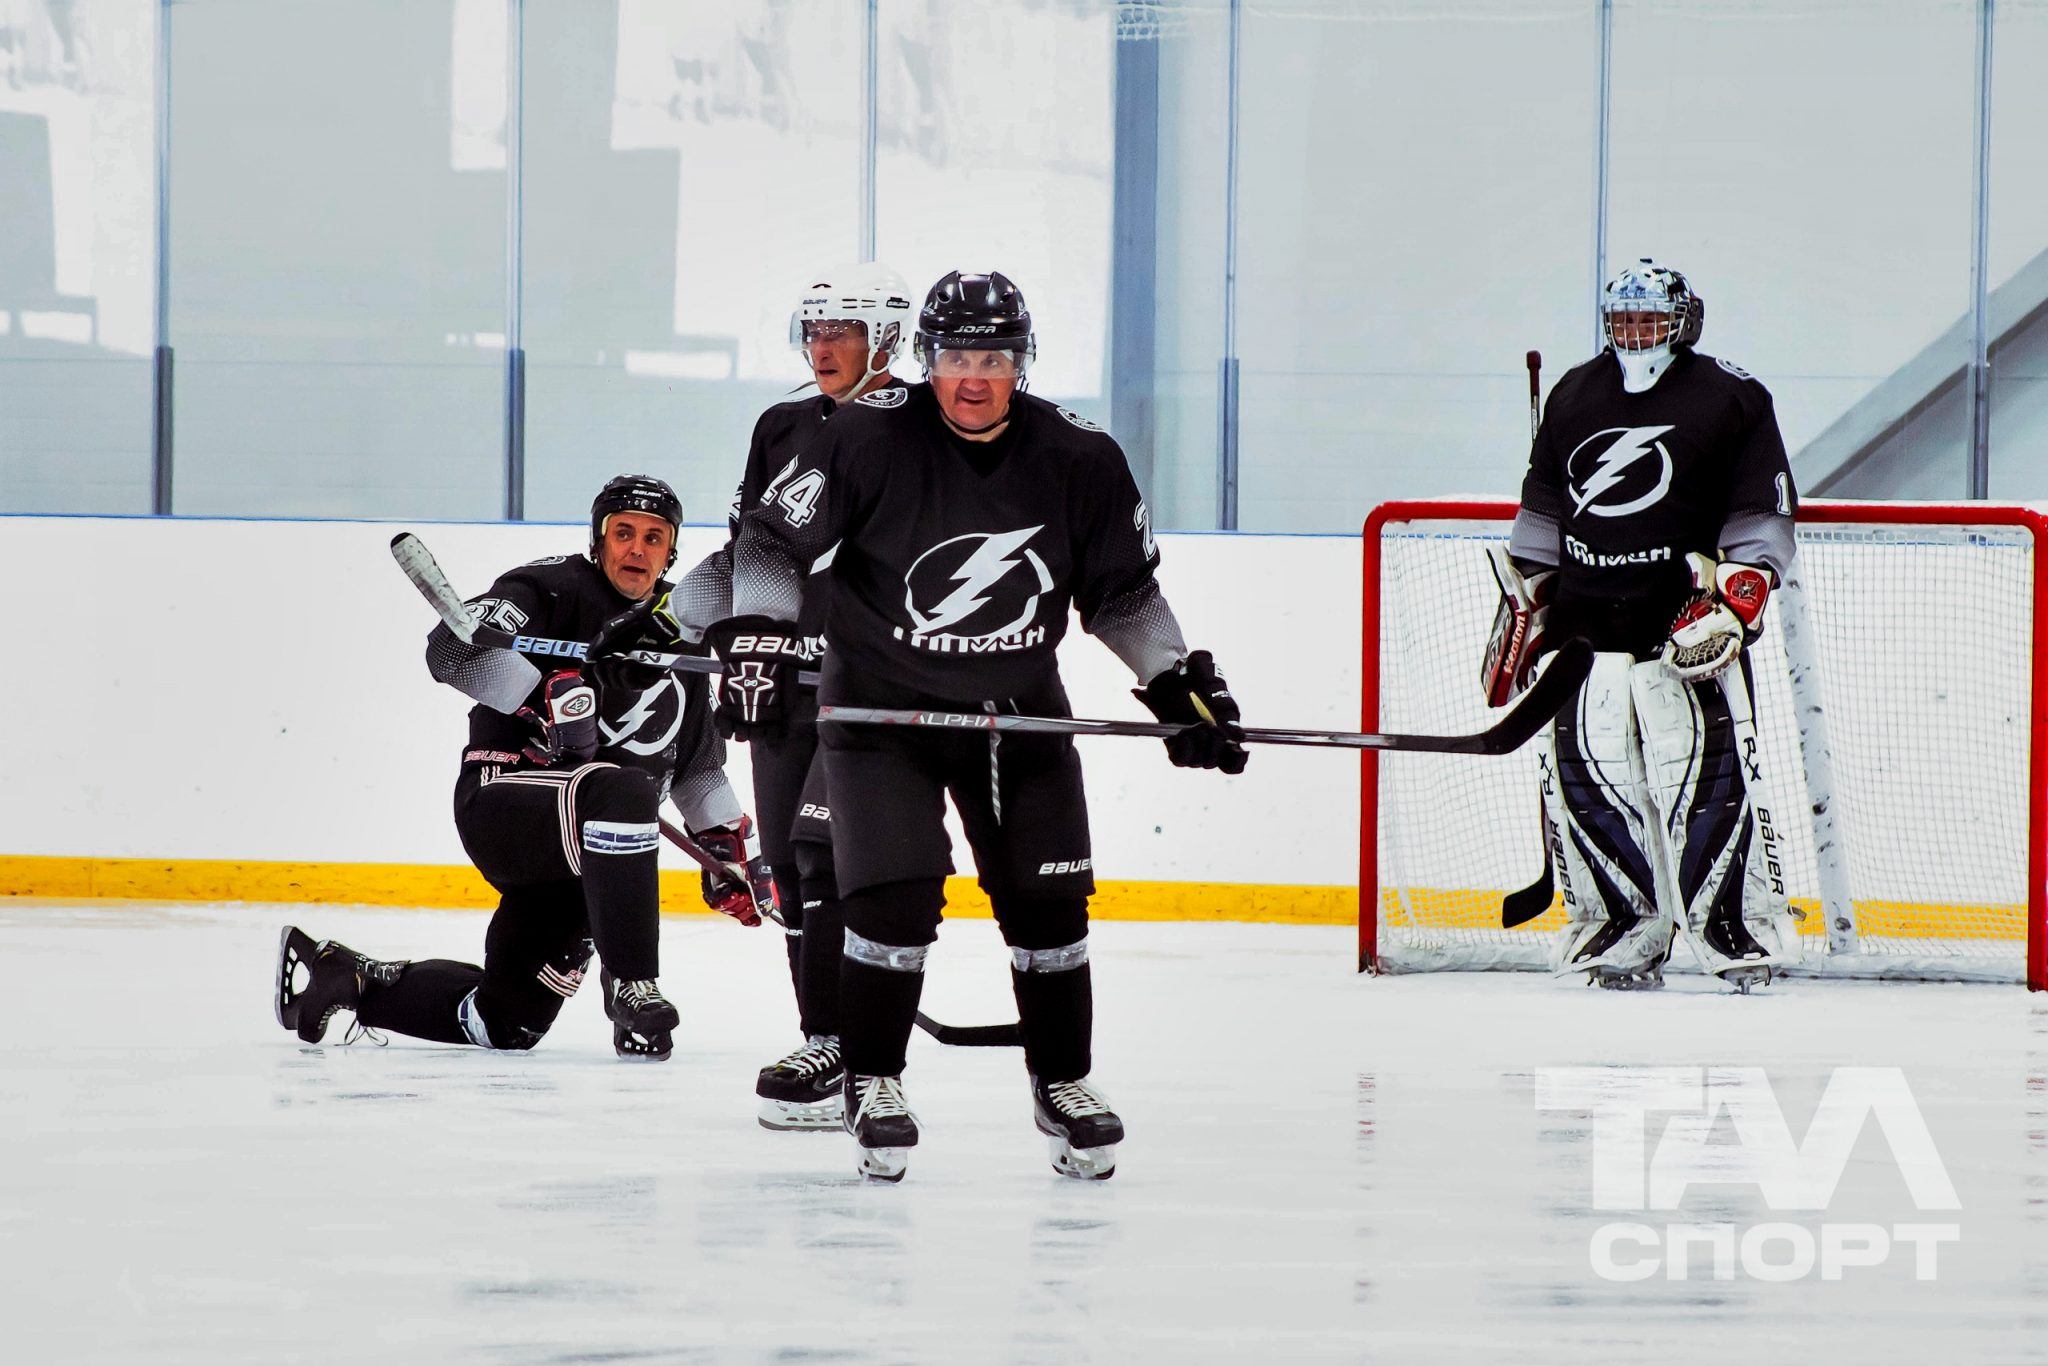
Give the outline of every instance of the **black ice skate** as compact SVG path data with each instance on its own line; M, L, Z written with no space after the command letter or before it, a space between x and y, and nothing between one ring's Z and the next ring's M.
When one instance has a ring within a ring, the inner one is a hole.
M844 1128L858 1143L858 1171L869 1180L900 1182L905 1174L909 1151L919 1140L918 1122L908 1108L900 1077L848 1075L843 1095Z
M407 964L370 959L333 940L316 941L295 926L288 925L281 932L274 1001L275 1014L280 1025L297 1033L302 1042L321 1043L333 1015L342 1009L356 1011L363 990L369 983L394 984ZM302 985L298 969L306 969Z
M608 970L601 970L601 982L605 1012L613 1025L613 1040L617 1056L631 1060L658 1061L667 1059L673 1053L672 1031L679 1022L679 1012L662 996L654 980L622 981L614 978Z
M1100 1180L1109 1178L1115 1171L1115 1148L1125 1137L1121 1120L1109 1107L1106 1097L1085 1079L1044 1083L1032 1078L1035 1123L1040 1132L1048 1136L1052 1166L1060 1174L1078 1179Z
M802 1046L760 1071L756 1089L760 1102L758 1121L766 1129L781 1131L824 1130L843 1126L843 1107L840 1101L845 1075L837 1037L815 1034Z
M1603 965L1592 968L1588 975L1588 982L1603 989L1622 991L1644 991L1661 989L1665 985L1663 976L1664 956L1652 962L1629 969Z

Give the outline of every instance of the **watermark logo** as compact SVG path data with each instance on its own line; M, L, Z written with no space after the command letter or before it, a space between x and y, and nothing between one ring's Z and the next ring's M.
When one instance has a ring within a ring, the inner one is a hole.
M1916 1211L1956 1211L1961 1205L1930 1132L1900 1068L1835 1068L1803 1140L1796 1140L1763 1069L1677 1067L1541 1068L1535 1072L1535 1107L1540 1111L1592 1114L1593 1207L1599 1211L1676 1212L1693 1186L1752 1187L1770 1212L1829 1212L1857 1141L1874 1119ZM1610 1281L1745 1277L1759 1281L1833 1280L1910 1254L1917 1280L1936 1279L1941 1245L1961 1238L1957 1223L1913 1222L1885 1224L1831 1220L1696 1223L1665 1220L1610 1221L1593 1231L1588 1254L1595 1274Z

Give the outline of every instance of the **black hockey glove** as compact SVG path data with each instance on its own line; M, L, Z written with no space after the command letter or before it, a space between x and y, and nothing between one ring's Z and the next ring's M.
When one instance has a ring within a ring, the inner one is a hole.
M539 707L522 707L514 714L535 727L536 735L524 746L524 754L530 761L544 766L587 763L598 749L598 721L595 691L579 671L565 670L549 675L540 686Z
M702 894L707 905L747 926L760 926L763 912L776 917L772 876L759 851L751 819L743 814L735 826L717 827L694 833L694 838L705 851L724 863L741 885L735 888L730 881L715 881L708 869L701 873Z
M1239 709L1208 651L1198 650L1133 693L1162 723L1187 723L1185 729L1164 741L1172 764L1183 767L1217 768L1230 775L1244 771L1248 756L1243 744Z
M732 617L709 626L705 635L725 669L717 685L715 720L721 735L745 742L757 736L776 737L786 729L803 645L792 624L762 615Z
M586 650L587 672L600 688L629 692L643 692L661 682L666 673L657 667L621 658L624 652L645 648L668 649L658 640L660 613L668 599L664 593L635 602L602 625Z

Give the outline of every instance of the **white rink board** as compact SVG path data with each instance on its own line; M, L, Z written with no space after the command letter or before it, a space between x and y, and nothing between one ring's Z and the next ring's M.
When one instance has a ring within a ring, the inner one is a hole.
M0 662L16 685L10 729L11 779L0 792L1 854L465 865L449 811L467 701L426 677L421 648L434 616L389 560L388 540L405 528L421 533L459 589L474 594L514 563L582 549L579 526L0 516L0 581L13 586ZM1239 778L1174 770L1152 740L1083 739L1098 870L1104 879L1342 886L1356 882L1358 760L1353 753L1265 748ZM1213 650L1252 724L1347 730L1357 726L1360 598L1358 537L1162 535L1162 580L1193 647ZM1061 661L1078 714L1147 719L1122 663L1074 625ZM689 528L680 563L686 567L718 544L724 529ZM735 746L727 769L746 799L751 790L744 750Z

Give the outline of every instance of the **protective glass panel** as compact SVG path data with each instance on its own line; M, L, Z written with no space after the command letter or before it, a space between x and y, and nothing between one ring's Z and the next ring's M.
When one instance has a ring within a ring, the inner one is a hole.
M0 512L138 512L150 510L154 320L154 0L23 0L0 7Z
M789 316L815 272L858 257L864 5L855 0L792 5L756 0L710 6L622 0L615 7L578 0L530 0L526 10L524 341L527 357L527 515L536 519L579 519L606 477L626 471L654 474L673 484L692 523L723 522L760 412L809 380L809 369L789 345Z
M1107 426L1105 369L1108 334L1112 152L1113 10L1097 5L1018 6L1006 0L893 0L879 10L877 238L882 256L903 272L918 303L933 282L949 271L1001 271L1020 287L1031 311L1040 353L1031 370L1031 390Z
M1768 385L1802 491L1864 497L1954 498L1967 492L1967 419L1955 381L1968 354L1973 171L1971 161L1976 7L1889 0L1762 7L1749 0L1696 0L1681 7L1649 0L1618 0L1613 15L1608 271L1645 254L1682 271L1707 305L1701 350L1740 365Z
M1597 68L1595 5L1491 0L1448 7L1414 0L1313 0L1272 10L1247 6L1243 21L1238 264L1240 394L1240 527L1251 530L1350 531L1369 506L1387 498L1454 491L1513 493L1528 455L1527 351L1540 350L1553 377L1583 357L1591 327L1586 263L1593 230Z
M174 509L181 513L489 518L503 508L504 171L478 148L495 134L485 112L503 86L504 7L481 0L189 0L172 8L171 339L177 354Z
M1993 48L1989 242L1991 398L1989 494L2000 499L2048 499L2048 306L2048 177L2041 174L2043 135L2048 122L2048 0L2007 0L1996 7Z

